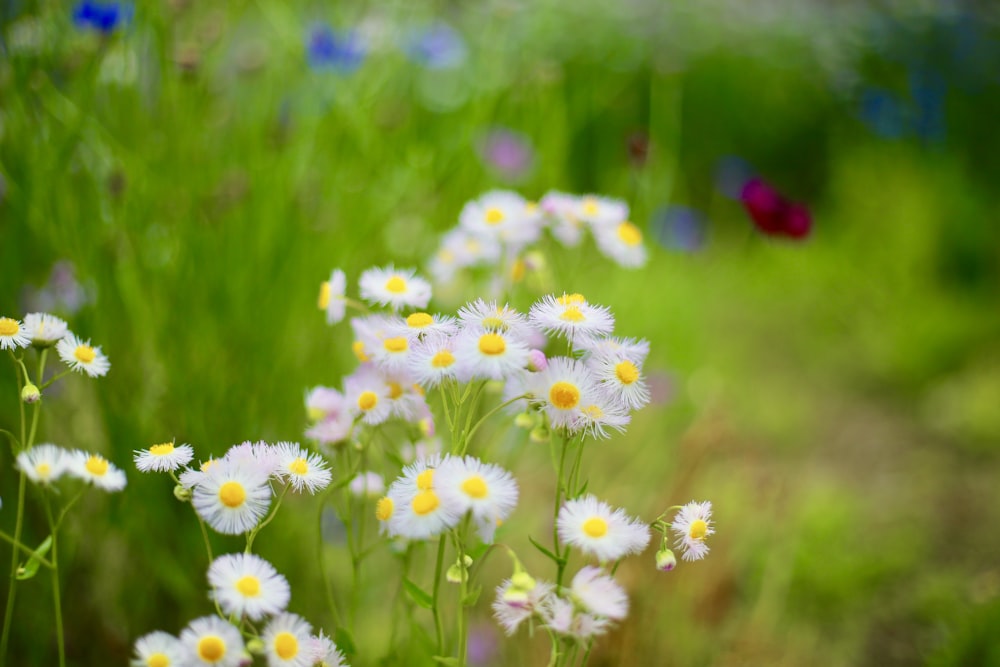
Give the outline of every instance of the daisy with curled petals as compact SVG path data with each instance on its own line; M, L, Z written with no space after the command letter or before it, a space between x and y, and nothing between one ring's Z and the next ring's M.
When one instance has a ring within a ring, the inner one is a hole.
M531 334L533 328L529 323L526 316L507 304L499 305L497 301L485 301L480 298L461 307L458 311L459 320L463 328L481 329L490 332L496 332L513 335L523 340Z
M505 633L509 636L513 635L521 623L534 615L540 610L542 603L554 590L553 584L540 581L535 583L534 587L526 591L514 586L511 579L507 579L496 589L497 595L492 605L495 617L504 629Z
M222 459L209 466L193 490L192 504L199 515L214 529L223 534L236 535L253 529L265 515L270 505L272 492L268 482L270 473L250 462Z
M681 508L671 524L671 529L674 533L676 538L675 546L683 549L682 559L690 561L699 560L708 554L709 548L705 541L707 536L715 533L711 519L711 501L705 501L700 503L692 501Z
M305 450L296 443L280 442L275 445L279 461L277 473L281 478L291 484L296 493L306 489L312 494L327 487L331 481L332 475L326 462L319 454Z
M391 416L391 406L389 402L389 387L375 369L370 366L361 366L352 374L344 379L344 391L351 414L362 419L366 424L373 425L385 422Z
M650 402L650 393L642 374L642 362L621 352L599 352L594 354L586 361L586 365L593 371L600 387L607 396L629 410L638 410Z
M534 401L541 404L549 419L550 424L556 428L563 428L576 433L581 427L581 409L595 403L595 396L597 389L592 373L582 362L566 357L554 357L549 359L545 370L530 375L528 380Z
M100 455L81 451L70 452L67 469L69 474L92 484L96 487L109 492L121 491L126 485L126 478L123 472Z
M435 468L438 463L437 457L418 461L404 468L401 477L394 481L388 490L386 507L392 507L392 514L388 520L388 531L391 536L400 536L409 539L428 539L456 526L462 514L461 508L445 503L439 495L435 486Z
M590 304L579 294L565 295L558 297L549 295L533 305L529 312L529 320L536 326L547 332L564 336L571 341L581 338L602 336L611 333L614 328L614 319L609 309L602 306Z
M131 667L180 667L182 658L182 651L180 642L177 638L165 632L155 631L138 639L134 645L135 657L131 662Z
M468 328L458 335L454 342L457 365L456 374L459 380L466 381L476 378L485 379L502 380L527 366L529 355L529 349L519 338L503 332L476 328Z
M612 510L610 506L590 494L582 498L567 501L558 512L557 527L560 540L564 543L578 548L585 553L595 555L601 563L617 560L627 555L640 553L647 546L650 536L647 525L629 516L621 509Z
M176 446L172 442L152 445L147 450L134 450L134 461L138 470L142 472L163 472L174 471L190 462L193 457L193 448L187 444Z
M264 630L261 637L265 644L265 650L269 667L314 667L314 656L311 650L312 646L310 641L312 628L309 623L297 615L290 613L283 613L274 617Z
M239 553L220 556L214 560L208 570L207 577L211 588L210 597L217 602L224 613L247 618L256 621L284 610L290 598L290 589L287 580L267 561L253 554Z
M244 648L244 643L240 632L231 624L215 616L206 616L194 620L180 634L180 642L183 656L181 664L185 667L238 667L242 664Z
M578 602L589 612L599 616L617 620L624 619L628 611L628 598L623 588L600 568L591 566L584 566L574 578L571 585L571 593L574 599Z
M25 327L21 321L7 317L0 317L0 350L12 349L28 347L31 343L31 339Z
M436 387L446 380L455 378L457 368L456 363L454 338L441 334L430 334L413 344L413 351L409 360L408 369L417 384L428 389Z
M434 473L434 486L443 503L456 508L460 514L471 512L483 542L492 542L496 528L509 517L517 504L518 485L509 472L496 465L483 462L472 456L460 457L447 457Z
M325 311L327 324L332 325L338 323L344 319L346 311L346 276L342 270L336 269L332 271L329 281L322 282L318 300L318 308Z
M348 667L343 655L332 640L324 634L321 629L318 635L310 637L306 645L306 651L313 655L314 665L317 667Z
M430 284L422 278L418 277L413 269L396 269L392 264L385 268L374 268L364 271L361 275L359 281L361 297L371 303L390 306L394 310L408 307L424 309L430 300L432 291Z
M52 483L65 473L69 462L69 452L53 444L46 443L37 445L26 451L19 453L16 459L18 468L34 483L46 485Z
M49 347L55 344L67 334L68 326L66 322L55 316L45 313L30 313L25 317L24 328L34 346L41 348Z
M628 221L622 221L616 224L605 227L594 227L595 240L600 251L621 266L627 268L637 268L646 264L648 258L647 251L643 243L643 236L641 230L634 224Z
M110 368L110 363L108 359L101 351L100 347L92 347L89 340L84 342L74 334L68 332L56 345L56 349L61 359L74 371L83 372L92 377L106 376Z

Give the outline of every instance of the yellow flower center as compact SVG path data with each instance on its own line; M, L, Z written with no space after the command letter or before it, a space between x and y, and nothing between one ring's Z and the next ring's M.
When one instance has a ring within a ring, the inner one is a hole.
M274 649L276 654L283 660L288 660L295 657L299 652L299 646L298 641L295 635L289 632L281 632L276 635L274 641Z
M240 594L246 597L257 597L260 593L260 582L258 578L251 575L247 575L237 580L235 587Z
M437 254L437 258L443 263L448 264L455 260L454 253L446 249L441 249Z
M20 326L16 320L4 317L0 319L0 336L12 336L17 334L20 330Z
M525 205L525 210L527 213L531 213L535 212L538 208L538 202L528 201Z
M431 361L431 365L436 368L446 368L450 366L454 363L455 359L452 353L448 350L441 350L435 354Z
M325 413L322 409L315 407L308 407L307 410L307 418L313 422L318 421L324 417Z
M146 667L170 667L170 662L169 657L162 653L153 653L146 660Z
M399 399L403 394L403 388L399 383L395 382L389 382L390 394L390 398L393 400Z
M704 540L707 534L708 527L706 522L700 519L696 519L690 524L689 535L692 539L699 540Z
M431 490L433 487L434 471L433 467L418 473L416 480L417 488L422 491Z
M461 488L464 493L473 498L480 499L487 497L488 493L488 487L484 479L480 475L475 475L463 481Z
M150 454L157 456L165 456L171 454L174 450L174 445L171 443L164 443L151 446L149 449Z
M560 381L553 384L550 389L549 396L550 402L557 408L567 410L576 407L580 399L580 391L576 386L568 382Z
M583 209L586 214L592 216L597 214L599 209L599 205L596 199L592 197L588 197L584 199L583 205Z
M634 246L639 245L642 241L642 234L638 227L629 222L622 222L617 229L618 238L624 243L629 246Z
M197 650L199 658L206 662L212 663L220 661L226 655L226 645L222 638L214 635L206 635L199 640L197 646Z
M499 209L495 207L489 207L485 213L485 219L488 224L493 225L497 225L504 221L504 213Z
M503 337L494 333L489 333L481 336L478 345L480 352L486 355L493 356L500 355L504 353L506 349L506 344Z
M607 521L600 517L591 517L584 522L582 526L583 531L589 536L595 538L603 537L607 533L608 527Z
M40 463L36 465L35 469L38 475L43 479L48 478L51 472L51 467L49 463Z
M392 515L394 510L394 503L392 499L388 497L383 497L376 503L375 514L376 518L380 521L388 521Z
M408 348L407 338L403 337L395 337L393 338L388 338L384 339L383 344L385 350L394 353L398 353L406 351Z
M74 352L74 357L82 363L87 364L93 362L96 356L95 350L90 345L79 345Z
M409 327L416 328L421 328L429 326L434 323L433 317L427 313L423 312L415 312L406 317L406 323Z
M594 404L582 409L582 412L586 414L590 418L594 420L598 420L604 417L604 412L598 405Z
M431 513L438 507L440 502L438 497L433 490L425 490L415 496L411 504L413 511L420 516L424 516Z
M201 464L200 467L201 472L206 472L213 466L218 462L214 459L209 459Z
M230 508L236 508L241 506L244 502L246 498L246 492L243 486L239 482L233 481L228 481L221 485L218 492L218 496L221 502L226 506Z
M407 287L405 279L399 276L392 276L385 284L385 289L392 293L399 294L405 292Z
M363 341L358 340L352 343L352 350L354 354L359 361L363 363L369 361L369 357L367 355L365 351L365 346Z
M107 473L109 465L107 461L98 455L94 455L89 457L85 465L87 471L96 476L103 476Z
M564 294L556 299L556 302L561 305L582 304L586 302L585 297L579 293L574 293L572 294Z
M330 283L328 281L324 281L321 285L318 300L318 309L325 310L331 301L332 291Z
M371 391L365 391L360 394L357 402L360 409L364 411L369 411L376 407L378 400L377 395Z
M630 360L626 360L619 363L615 366L615 372L618 379L625 385L629 385L637 381L639 376L639 372L636 366Z
M499 317L487 317L482 320L482 324L486 329L495 330L503 330L507 328L505 322Z
M308 461L304 458L298 457L289 464L288 468L293 474L300 475L306 475L309 470Z
M566 308L560 316L561 320L577 323L584 321L586 319L580 309L575 305L571 305Z

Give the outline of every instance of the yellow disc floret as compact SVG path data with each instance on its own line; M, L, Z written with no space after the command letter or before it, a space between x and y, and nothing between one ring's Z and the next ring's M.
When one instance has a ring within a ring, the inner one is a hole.
M486 208L485 215L485 219L488 224L495 225L502 223L505 217L503 211L495 207Z
M168 656L162 653L153 653L146 658L146 667L170 667L170 660Z
M309 470L308 461L304 458L298 457L289 464L288 468L293 474L300 475L306 475Z
M572 409L578 405L580 398L580 391L576 386L568 382L560 381L553 384L550 389L549 396L550 402L557 408L565 410Z
M468 478L461 484L461 488L464 493L472 498L481 499L488 496L488 487L484 479L480 475L475 475Z
M599 210L599 203L595 198L591 197L586 197L583 202L583 209L586 215L592 216L597 214Z
M389 352L396 353L405 352L408 348L408 340L404 337L393 337L384 339L383 344L385 350Z
M51 467L49 463L43 463L36 464L35 469L40 478L44 479L48 478L51 472Z
M365 349L365 345L363 341L357 340L352 343L352 350L354 354L359 361L363 363L369 361L369 358L366 353Z
M619 381L626 385L630 385L638 380L639 376L639 371L635 364L628 360L625 360L615 365L615 374Z
M230 508L235 508L239 507L245 502L246 496L246 492L243 486L239 482L233 481L228 481L221 485L218 492L218 496L222 504Z
M276 635L274 639L274 649L276 654L283 660L289 660L295 657L299 652L299 644L295 635L289 632L281 632Z
M639 245L642 241L642 233L636 225L626 221L621 223L617 229L617 236L623 243L629 246L634 246Z
M107 473L109 465L107 461L102 457L98 455L92 455L87 459L85 466L87 471L93 475L98 476L103 476Z
M246 575L235 582L235 587L240 594L246 597L256 597L260 595L260 582L258 578L251 575Z
M226 654L226 645L222 638L214 635L205 635L199 641L197 647L197 652L200 659L206 662L211 663L220 661Z
M704 540L707 534L708 525L704 520L696 519L691 524L689 530L689 535L692 539L699 540Z
M480 352L489 356L495 356L503 354L506 350L506 343L503 337L494 333L487 333L480 337L478 345Z
M455 361L453 354L448 350L441 350L435 354L431 361L431 365L435 368L446 368L451 366Z
M406 323L409 327L416 328L421 328L429 326L434 322L433 318L430 314L423 312L415 312L406 317Z
M371 391L364 391L359 395L357 403L360 410L369 411L375 408L378 402L378 397L376 393Z
M560 320L577 323L584 321L586 319L581 310L575 305L569 305L560 316Z
M321 284L318 300L318 308L322 310L326 309L331 301L332 293L331 285L327 280Z
M418 490L425 491L433 489L434 472L434 468L428 468L417 475L416 482Z
M575 293L571 294L564 294L561 296L556 298L556 302L561 305L581 304L586 303L585 297L579 293Z
M376 504L375 511L375 515L378 520L384 522L390 519L394 510L394 503L392 499L386 496L381 498Z
M175 448L173 443L164 443L151 446L149 449L150 454L157 456L165 456L171 454Z
M429 514L436 510L440 503L439 499L435 492L431 490L426 490L417 494L414 498L411 504L413 510L415 514L422 516Z
M399 276L391 276L384 285L386 290L395 294L400 294L406 292L407 286L405 279Z
M582 526L583 531L589 536L595 538L603 537L608 532L608 524L603 518L595 516L587 519Z
M90 345L79 345L74 352L74 357L82 363L87 364L93 362L96 356L95 350Z
M15 336L20 330L20 326L16 320L2 316L0 319L0 336Z

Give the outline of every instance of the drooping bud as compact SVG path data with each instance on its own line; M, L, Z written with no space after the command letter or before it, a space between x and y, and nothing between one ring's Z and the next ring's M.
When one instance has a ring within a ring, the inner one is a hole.
M676 567L677 561L672 549L663 548L656 552L655 560L657 569L664 572L668 572L672 570Z
M262 639L255 637L246 642L246 650L252 655L264 655L266 651L266 644Z
M28 382L23 388L21 392L21 398L25 403L30 404L37 403L41 398L41 393L39 389L35 384Z
M513 588L526 593L534 590L537 582L532 576L525 571L519 571L514 573L511 579L511 588Z
M531 431L530 436L531 441L537 443L547 443L550 439L550 433L547 427L543 426L538 426Z
M174 487L173 493L176 499L182 502L188 502L192 499L192 494L191 490L182 485L178 485Z
M528 430L533 428L536 420L535 416L532 412L526 411L516 415L514 422L517 427Z

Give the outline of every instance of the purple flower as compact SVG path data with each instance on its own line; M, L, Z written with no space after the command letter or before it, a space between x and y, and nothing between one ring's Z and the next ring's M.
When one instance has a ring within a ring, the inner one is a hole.
M363 62L365 55L364 45L360 37L352 30L345 33L337 33L330 26L323 24L317 24L311 30L306 41L306 50L307 60L311 68L319 70L328 69L346 73L354 72Z
M506 178L515 179L523 175L531 167L534 157L534 151L529 141L525 136L507 129L497 128L486 133L478 146L480 156L484 163L498 172Z
M416 31L411 34L406 50L409 56L416 62L430 69L445 69L457 67L465 60L467 50L463 39L459 33L446 23L442 22L437 22L424 29Z

